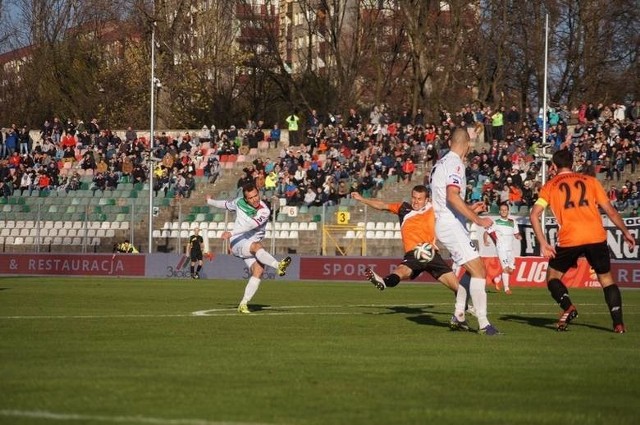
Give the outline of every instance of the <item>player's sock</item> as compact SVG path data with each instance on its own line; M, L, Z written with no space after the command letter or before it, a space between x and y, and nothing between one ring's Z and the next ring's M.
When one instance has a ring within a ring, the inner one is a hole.
M250 301L257 291L259 287L261 281L259 278L251 276L249 279L247 284L245 288L244 295L240 303L241 305L246 304Z
M192 264L190 267L190 274L193 275L194 273L194 267Z
M455 300L454 313L457 319L463 322L465 319L465 315L467 304L468 294L467 289L460 285L455 295Z
M471 299L476 310L476 315L478 319L479 327L482 329L490 324L487 317L487 297L485 288L486 280L481 278L471 277L470 282L470 289Z
M279 263L276 259L263 248L260 248L255 254L255 256L259 262L265 265L270 266L273 268L277 268Z
M563 310L567 310L572 304L571 300L568 293L568 290L564 284L558 279L550 279L547 284L548 289L550 292L552 297L560 306Z
M509 273L502 273L502 279L503 287L505 292L509 290L509 277L510 277Z
M614 326L623 323L622 302L621 294L619 288L616 283L603 288L605 299L609 309Z
M386 286L387 287L394 287L398 285L400 281L400 277L396 274L394 273L387 276L383 279Z
M458 290L456 293L456 297L454 314L458 320L463 321L465 320L465 313L467 309L467 303L469 296L469 276L466 272L461 278L459 282Z
M201 271L202 267L202 265L198 265L196 269L196 273L199 273Z

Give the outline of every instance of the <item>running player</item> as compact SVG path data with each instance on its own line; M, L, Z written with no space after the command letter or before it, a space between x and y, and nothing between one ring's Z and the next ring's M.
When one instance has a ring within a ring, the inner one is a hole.
M367 279L381 291L388 287L396 287L400 281L417 278L422 272L427 272L457 294L458 289L458 280L451 269L444 261L437 250L432 261L426 262L418 261L414 255L414 248L421 243L430 243L436 250L435 225L435 215L428 197L428 188L423 185L417 185L411 190L411 202L395 203L387 203L381 200L363 198L357 191L351 194L352 198L364 204L376 209L390 212L398 216L401 226L402 241L405 254L401 264L391 273L383 278L372 269L368 267L365 271ZM455 328L462 330L470 330L466 321L460 321ZM465 304L458 307L464 312Z
M237 309L240 313L250 313L248 304L258 290L265 267L269 266L277 270L278 276L284 276L292 260L288 256L281 261L277 260L263 248L262 241L266 232L266 227L271 213L269 208L261 199L255 184L249 183L242 187L243 196L232 201L216 200L207 195L207 204L214 207L237 212L233 230L224 232L221 237L230 241L230 249L232 254L237 257L243 259L251 275L245 288L244 295Z
M569 296L567 287L562 283L562 278L569 268L576 267L579 256L584 256L595 272L604 292L604 296L613 322L613 330L617 333L625 333L623 318L621 293L610 272L610 255L606 240L606 234L598 208L602 209L613 223L620 229L626 242L632 250L637 242L625 225L619 214L611 204L600 182L594 177L572 171L573 161L572 154L567 150L561 150L553 153L551 171L557 174L541 188L538 199L532 209L530 215L532 226L540 246L541 255L550 259L547 274L547 286L553 299L559 304L563 311L556 326L558 331L565 331L569 323L578 317L578 313ZM547 206L551 208L559 227L556 247L550 246L542 229L541 217L544 210Z
M470 145L469 135L465 129L460 128L453 131L450 143L450 151L439 160L431 171L431 180L432 200L436 218L435 230L437 238L449 251L454 264L454 270L463 266L470 276L469 291L472 302L475 308L479 326L479 333L487 335L496 335L500 332L490 323L487 317L487 297L485 289L486 270L475 245L471 240L465 224L468 220L483 228L489 227L494 223L490 218L478 216L478 212L483 211L486 207L480 202L468 206L464 201L466 186L465 166L463 160L468 152ZM458 306L466 300L467 295L465 286L461 284L457 294L455 320L461 322L465 320L464 310L460 310ZM456 326L453 320L451 326Z
M514 219L509 218L509 205L505 203L500 205L499 212L500 217L494 221L494 225L487 229L484 234L483 238L485 246L489 246L489 238L494 242L502 270L501 276L496 276L493 280L497 290L500 290L500 282L501 280L504 291L507 295L511 295L509 278L515 269L515 258L513 254L513 239L521 240L521 236L519 232L518 226Z
M196 227L193 234L189 238L187 246L187 256L190 257L190 271L192 279L199 279L200 277L199 273L202 267L203 263L203 259L204 241L202 237L199 233L200 229ZM195 268L197 263L197 269Z

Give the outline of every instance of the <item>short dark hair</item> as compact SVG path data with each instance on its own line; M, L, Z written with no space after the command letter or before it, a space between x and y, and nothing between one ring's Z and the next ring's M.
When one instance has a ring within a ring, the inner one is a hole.
M428 196L429 196L429 189L424 185L417 185L413 187L412 191L418 192L419 193L423 193Z
M252 190L257 190L256 184L252 182L246 184L242 187L243 193L243 195L245 195L249 192L254 191Z
M558 168L571 168L573 164L573 158L571 152L565 149L557 151L553 154L552 161Z

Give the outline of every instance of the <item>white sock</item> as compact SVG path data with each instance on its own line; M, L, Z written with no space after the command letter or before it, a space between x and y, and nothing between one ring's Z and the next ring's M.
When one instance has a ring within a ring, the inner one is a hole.
M456 294L456 297L454 314L458 320L463 321L465 320L465 315L466 307L468 296L468 277L464 285L463 283L463 279L461 278L458 286L458 290Z
M476 310L476 315L478 319L479 326L481 329L485 327L490 324L487 318L487 297L485 289L486 281L485 279L472 277L470 280L470 292L472 301L474 306Z
M255 277L251 276L249 279L247 284L245 288L244 295L240 303L241 304L247 304L253 297L257 291L261 282L260 278Z
M255 256L259 262L265 265L270 266L273 268L277 268L279 262L269 253L263 248L260 248L255 254Z
M502 279L503 285L505 292L509 290L509 279L510 275L507 273L502 273Z
M465 311L467 295L467 291L464 287L460 286L457 293L456 297L454 314L458 320L463 321L465 320Z

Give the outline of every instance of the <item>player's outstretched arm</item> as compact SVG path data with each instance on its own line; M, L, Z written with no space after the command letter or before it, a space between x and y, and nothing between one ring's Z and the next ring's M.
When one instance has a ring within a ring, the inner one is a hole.
M206 196L206 201L207 205L212 206L216 208L222 209L226 209L227 201L225 200L216 200L214 199L209 195Z
M351 197L357 201L378 210L389 210L388 204L380 200L376 199L372 199L364 198L360 193L356 192L352 192Z

